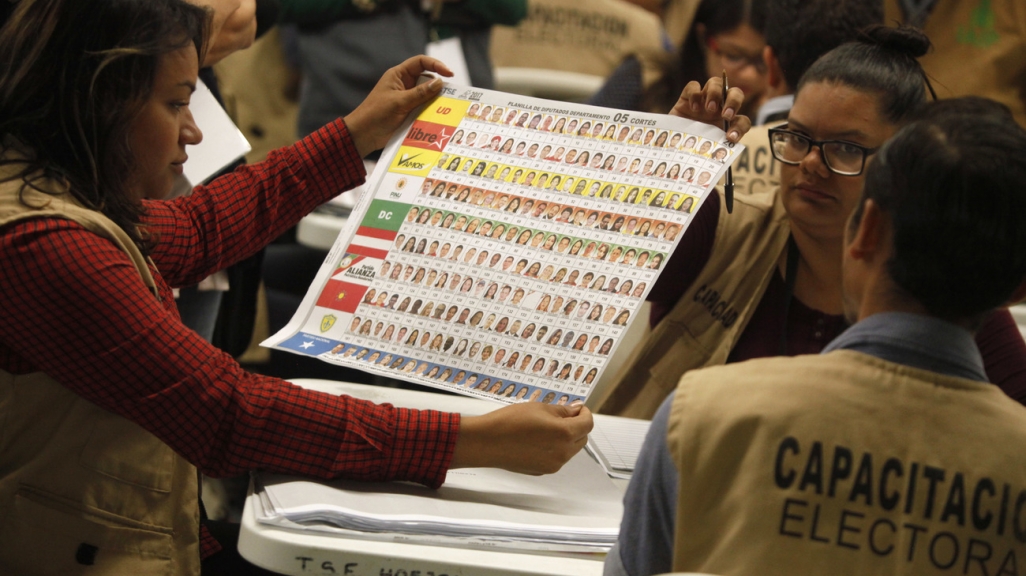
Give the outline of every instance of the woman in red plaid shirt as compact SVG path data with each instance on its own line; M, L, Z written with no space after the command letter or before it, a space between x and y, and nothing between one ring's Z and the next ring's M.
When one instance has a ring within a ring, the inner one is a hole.
M514 405L480 417L403 409L303 390L284 381L244 372L234 360L180 324L171 291L247 257L329 198L364 181L362 156L383 146L408 113L440 92L441 81L414 85L422 71L452 75L438 60L416 56L389 71L359 108L294 145L173 201L163 201L186 159L185 147L202 139L188 108L211 27L207 13L181 0L22 0L0 34L0 491L0 573L200 573L202 558L218 552L219 544L199 527L196 469L215 477L259 469L329 478L400 479L438 487L451 467L490 466L528 473L554 472L585 443L592 416L581 406Z

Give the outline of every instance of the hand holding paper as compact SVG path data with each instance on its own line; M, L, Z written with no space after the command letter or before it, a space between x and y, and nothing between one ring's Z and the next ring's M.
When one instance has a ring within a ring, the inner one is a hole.
M720 127L722 121L728 121L727 139L735 143L739 142L741 137L751 129L751 121L747 116L737 114L744 100L744 93L738 88L729 88L725 99L723 95L723 80L717 76L708 80L704 87L693 81L686 85L677 102L668 114Z
M436 96L441 91L442 81L438 79L418 85L416 80L425 72L434 72L447 77L453 74L441 61L425 56L415 56L390 69L385 73L365 100L351 113L344 118L351 136L361 156L382 148L414 109Z
M212 27L203 66L211 66L237 50L248 48L254 41L257 28L255 0L188 0L193 4L211 9L213 13Z
M588 434L594 425L591 412L581 403L569 406L549 405L537 403L525 403L510 406L479 416L465 416L462 420L451 468L482 467L493 467L526 474L544 474L555 473L586 444Z

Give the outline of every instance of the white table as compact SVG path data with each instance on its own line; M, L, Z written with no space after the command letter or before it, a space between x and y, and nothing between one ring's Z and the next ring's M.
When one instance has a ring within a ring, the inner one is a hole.
M602 574L604 555L547 555L462 548L454 548L348 538L336 535L302 532L257 523L251 494L245 505L238 548L243 557L252 563L270 570L291 575L428 576L484 575L489 576L535 575L593 576ZM377 402L388 402L398 406L459 412L470 415L483 414L503 405L473 398L321 380L292 380L297 384L308 388L336 394L345 394ZM610 480L623 490L627 482Z
M366 185L361 185L338 196L302 219L297 226L297 242L305 246L325 251L330 250L339 234L347 223L349 212L355 207L361 196L366 189ZM374 161L363 160L368 177L372 174L376 165Z

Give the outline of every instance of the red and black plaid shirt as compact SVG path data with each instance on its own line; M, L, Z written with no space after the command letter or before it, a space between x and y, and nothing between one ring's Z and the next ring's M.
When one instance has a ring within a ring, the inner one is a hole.
M146 288L128 256L109 241L66 219L34 218L0 228L0 368L17 375L41 370L87 400L143 426L211 477L231 475L256 469L329 478L409 480L436 487L444 481L459 430L459 415L402 409L305 390L278 379L247 373L233 359L181 324L170 287L189 285L254 253L322 202L363 182L364 167L341 119L290 147L271 153L266 162L242 168L185 197L170 201L146 201L146 225L159 239L152 256L158 270L152 270L162 299L158 302ZM204 558L219 547L205 531L201 542Z

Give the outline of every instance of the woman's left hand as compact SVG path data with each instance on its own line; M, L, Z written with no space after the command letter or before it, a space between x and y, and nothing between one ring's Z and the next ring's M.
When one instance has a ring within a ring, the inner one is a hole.
M677 102L668 114L709 124L723 129L723 122L728 122L727 140L737 143L751 128L751 121L747 116L737 114L744 100L744 94L738 87L730 88L724 98L722 77L712 77L706 83L704 87L695 81L687 83Z
M359 154L363 156L384 147L393 133L413 110L439 94L442 87L442 80L438 78L417 86L418 79L423 72L433 72L450 78L454 73L438 60L422 55L410 58L386 72L363 102L344 119Z

